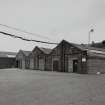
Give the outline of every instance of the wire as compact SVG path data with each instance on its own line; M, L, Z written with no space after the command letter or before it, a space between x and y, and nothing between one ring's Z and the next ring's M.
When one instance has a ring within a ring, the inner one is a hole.
M23 30L13 27L3 24L0 24L0 25L11 29L25 33L35 36L39 36L38 37L46 39L51 40L51 39L45 36L42 36L38 34L29 32L25 30Z
M1 31L0 32L0 33L5 35L8 36L15 38L16 38L26 41L30 41L42 43L49 44L59 44L57 43L53 43L44 41L34 40L25 38L11 34Z

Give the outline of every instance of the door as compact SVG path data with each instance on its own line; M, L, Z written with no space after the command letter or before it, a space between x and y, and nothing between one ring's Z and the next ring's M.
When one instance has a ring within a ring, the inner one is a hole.
M18 60L18 68L22 69L22 60Z
M16 68L19 68L19 62L20 61L16 60Z
M76 73L78 69L78 60L73 60L73 72Z
M53 62L53 71L59 71L59 61L55 60Z

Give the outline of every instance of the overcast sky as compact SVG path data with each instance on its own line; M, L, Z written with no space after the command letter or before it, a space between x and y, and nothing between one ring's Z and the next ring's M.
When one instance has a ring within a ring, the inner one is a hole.
M65 39L71 42L78 43L87 43L88 41L88 33L91 28L94 28L95 32L91 34L91 41L100 41L105 40L105 0L0 0L0 24L4 24L30 32L38 34L34 36L20 32L1 26L0 27L0 31L4 31L10 33L20 36L26 37L26 38L46 41L57 42L62 41L60 40ZM14 39L10 37L5 36L1 34L0 35L0 51L17 51L20 49L28 50L32 50L37 44L37 46L50 47L54 47L54 45L48 45L31 42L26 42L19 39ZM48 37L49 38L44 38L44 37Z

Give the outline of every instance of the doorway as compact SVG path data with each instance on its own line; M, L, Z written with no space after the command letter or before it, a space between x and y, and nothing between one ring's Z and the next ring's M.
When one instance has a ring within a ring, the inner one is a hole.
M58 60L54 60L53 63L53 71L59 71L59 61Z
M20 61L16 60L16 68L19 68L19 62Z
M73 60L73 72L76 73L77 73L78 69L78 60Z

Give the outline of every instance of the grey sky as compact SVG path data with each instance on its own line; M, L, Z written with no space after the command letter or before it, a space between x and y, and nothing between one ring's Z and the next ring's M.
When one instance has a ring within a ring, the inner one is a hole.
M105 28L104 30L105 24L105 0L0 0L0 23L4 24L21 29L26 30L30 32L39 34L43 36L48 36L51 41L58 42L62 40L63 39L76 43L87 43L88 37L88 33L89 29L94 28L95 32L91 35L91 40L98 41L105 39ZM40 44L32 42L25 42L18 39L13 39L9 37L3 36L5 35L0 34L0 50L11 51L17 51L20 49L28 50L32 50L34 47L36 45L48 47L53 47L50 45ZM33 36L15 31L4 27L0 26L0 31L4 31L21 36L26 36L24 37L31 38L46 41L48 41L48 39L41 38L37 36Z

